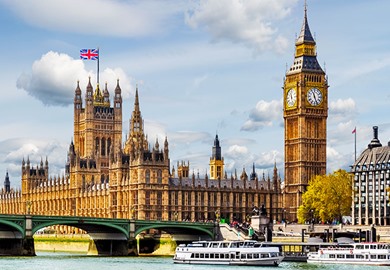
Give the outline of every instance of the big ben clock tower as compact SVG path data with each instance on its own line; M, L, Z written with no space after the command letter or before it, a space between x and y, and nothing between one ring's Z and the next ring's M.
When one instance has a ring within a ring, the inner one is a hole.
M306 191L309 181L313 176L326 174L326 142L327 126L328 104L328 88L327 77L317 60L316 47L316 43L310 31L307 19L307 9L305 4L304 19L300 34L295 43L295 55L294 62L287 72L284 80L283 93L283 104L285 136L285 182L283 202L286 218L294 221L297 217L297 211L302 202L302 194Z

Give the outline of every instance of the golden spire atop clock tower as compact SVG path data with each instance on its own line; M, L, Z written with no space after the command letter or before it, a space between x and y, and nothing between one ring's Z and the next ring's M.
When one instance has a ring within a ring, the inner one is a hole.
M295 54L294 61L290 68L286 73L283 89L284 102L283 107L284 116L285 144L285 172L283 205L289 220L295 220L297 217L297 210L302 202L302 195L306 190L310 179L316 175L322 175L326 173L326 142L328 107L328 88L327 77L317 60L316 43L311 33L308 22L307 15L307 7L305 2L304 17L303 25L295 44Z

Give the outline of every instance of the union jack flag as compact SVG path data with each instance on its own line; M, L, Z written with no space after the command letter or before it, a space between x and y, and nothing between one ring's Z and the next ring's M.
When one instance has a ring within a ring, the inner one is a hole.
M80 52L80 59L85 60L98 60L99 56L99 49L81 49Z

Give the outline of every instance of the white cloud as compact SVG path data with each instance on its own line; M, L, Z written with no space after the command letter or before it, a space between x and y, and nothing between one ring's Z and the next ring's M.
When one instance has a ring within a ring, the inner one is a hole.
M44 163L47 157L49 164L49 175L58 175L63 174L65 166L67 149L68 149L68 145L60 142L54 139L49 139L45 138L39 139L15 138L2 141L0 141L0 171L8 171L11 177L12 185L20 185L22 160L26 161L29 159L33 168L40 165L41 159Z
M261 100L255 105L257 106L253 109L252 109L249 115L249 120L247 120L241 128L241 130L248 131L255 131L265 126L273 126L273 121L277 121L282 119L282 100L273 100L269 102Z
M41 59L35 61L32 66L31 74L24 73L20 75L17 81L17 88L25 90L30 95L41 101L44 104L50 106L66 106L72 103L75 88L79 79L81 88L83 92L87 85L88 77L95 78L93 72L86 70L83 61L78 59L76 60L66 54L50 51L41 57ZM133 91L131 88L131 80L121 68L107 68L100 74L100 81L107 82L109 91L113 94L115 88L117 83L117 79L120 79L120 84L122 91L123 97L127 99ZM94 79L91 79L92 85L95 85Z
M146 36L163 32L171 25L169 21L173 16L184 12L183 3L175 1L163 1L151 0L147 1L91 0L80 1L76 0L59 1L41 0L5 0L4 2L11 10L28 23L37 27L51 30L78 33L84 34L126 37L131 37Z
M331 173L337 170L342 169L348 171L350 170L349 166L353 163L353 154L352 152L343 154L339 153L336 149L328 146L327 149L327 173Z
M241 43L250 48L254 49L256 53L271 50L278 52L284 52L288 43L285 37L278 34L278 29L273 24L274 21L284 19L287 15L291 13L291 8L298 0L278 0L280 1L268 0L259 1L257 0L248 0L244 1L236 0L217 1L207 0L195 1L194 7L186 12L186 23L193 28L204 28L211 36L213 41L229 41L235 43Z
M346 98L348 99L339 99L335 101L331 101L329 105L329 111L330 115L329 120L333 122L339 123L341 121L349 120L354 118L357 112L356 111L355 101L351 98Z

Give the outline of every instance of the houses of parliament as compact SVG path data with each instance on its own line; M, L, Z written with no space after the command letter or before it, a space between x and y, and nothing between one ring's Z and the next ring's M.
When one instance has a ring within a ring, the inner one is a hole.
M22 161L21 167L22 175L20 191L12 189L7 171L5 178L4 187L0 192L0 214L24 214L98 217L155 220L177 220L204 221L222 218L231 221L236 220L240 222L246 221L251 214L255 206L259 207L264 205L271 220L280 221L284 219L294 220L304 192L311 177L317 174L326 174L327 81L325 73L317 62L316 44L311 34L307 19L307 12L305 7L304 19L300 34L295 43L296 48L294 62L285 75L283 88L285 135L285 177L283 184L275 164L272 175L257 175L254 164L250 171L235 172L228 175L224 169L224 160L218 134L215 137L209 162L209 174L202 175L191 173L189 160L171 165L168 138L161 142L157 140L150 144L144 130L140 98L137 87L135 94L133 111L129 123L129 135L122 139L122 95L119 81L111 97L106 84L103 90L99 84L94 87L89 79L84 95L78 82L74 94L74 131L67 155L64 175L59 177L49 177L49 163L47 159L34 167L28 158Z

